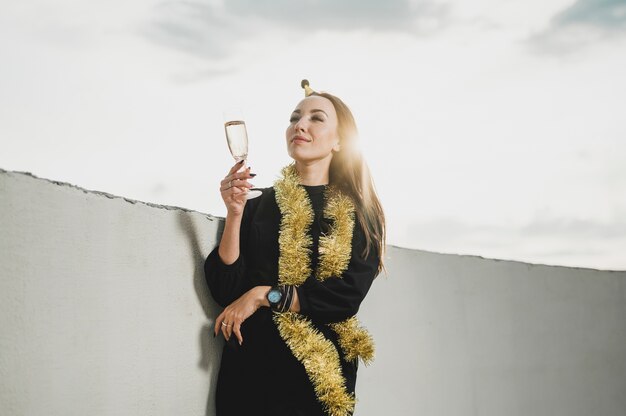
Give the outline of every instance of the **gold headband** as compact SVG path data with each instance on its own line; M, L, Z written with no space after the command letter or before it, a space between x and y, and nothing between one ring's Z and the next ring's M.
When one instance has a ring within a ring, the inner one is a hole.
M309 87L309 81L305 79L304 78L301 82L301 86L305 91L305 97L307 97L316 92Z

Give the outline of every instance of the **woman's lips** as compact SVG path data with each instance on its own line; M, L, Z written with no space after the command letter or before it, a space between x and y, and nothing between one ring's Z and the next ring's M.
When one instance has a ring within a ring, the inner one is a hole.
M295 136L292 140L292 142L297 143L307 143L312 141L302 136Z

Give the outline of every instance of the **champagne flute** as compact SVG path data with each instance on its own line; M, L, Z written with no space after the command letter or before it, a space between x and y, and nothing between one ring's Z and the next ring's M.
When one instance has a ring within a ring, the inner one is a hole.
M229 150L236 161L246 160L248 155L248 137L245 122L241 110L237 109L231 109L224 112L225 128L225 132ZM260 190L252 188L246 194L246 199L252 199L258 197L263 193ZM238 171L239 172L245 169L243 165Z

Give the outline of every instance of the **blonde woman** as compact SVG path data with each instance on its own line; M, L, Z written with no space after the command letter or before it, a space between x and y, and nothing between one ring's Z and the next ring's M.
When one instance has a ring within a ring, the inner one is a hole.
M226 339L216 389L216 416L245 415L329 415L340 416L353 414L355 405L355 384L359 358L366 364L373 359L374 347L372 338L357 320L356 314L374 279L381 272L385 240L384 214L366 164L357 146L357 129L352 113L340 99L330 94L314 92L304 79L305 97L292 112L286 132L287 152L294 162L282 169L280 178L258 198L246 200L245 195L252 186L249 180L255 176L249 169L237 173L240 164L235 165L221 182L220 189L227 211L224 230L220 243L208 256L205 263L205 275L212 296L224 309L216 319L214 331Z

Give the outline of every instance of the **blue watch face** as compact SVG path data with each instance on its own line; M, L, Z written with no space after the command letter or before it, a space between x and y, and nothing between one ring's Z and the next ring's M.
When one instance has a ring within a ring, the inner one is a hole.
M282 293L278 290L273 289L275 290L270 290L267 296L268 300L270 303L275 304L279 302L282 296Z

